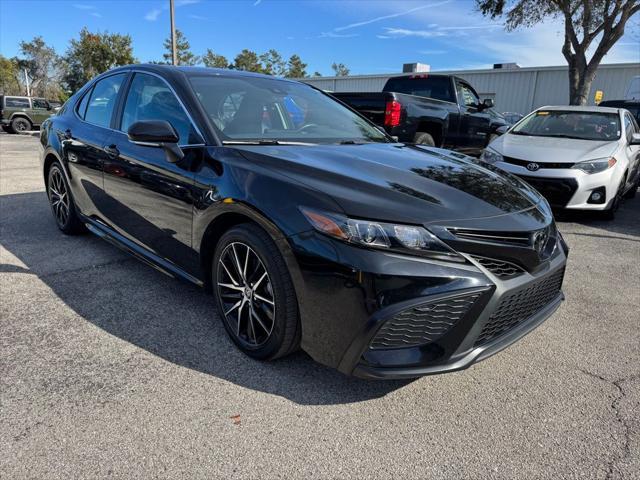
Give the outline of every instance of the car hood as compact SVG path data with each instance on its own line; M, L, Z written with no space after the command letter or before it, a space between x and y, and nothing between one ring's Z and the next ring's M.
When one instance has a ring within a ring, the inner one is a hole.
M511 157L522 160L528 160L540 163L550 162L573 163L581 161L607 157L613 155L617 146L617 140L597 141L546 137L515 135L507 133L491 143L490 148L505 156Z
M541 197L536 191L515 177L500 170L460 154L445 150L396 144L371 143L362 145L278 146L243 146L236 149L253 164L261 165L311 188L329 195L340 205L346 214L356 217L415 224L506 215L530 209L541 202Z

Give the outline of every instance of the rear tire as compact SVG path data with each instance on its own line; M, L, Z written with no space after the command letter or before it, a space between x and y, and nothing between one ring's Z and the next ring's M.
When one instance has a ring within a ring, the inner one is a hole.
M11 129L16 133L24 133L32 129L32 124L28 119L21 117L17 117L12 120L11 125Z
M433 147L435 146L435 142L433 137L431 134L423 132L417 132L414 138L414 143L420 145L432 146Z
M272 360L289 354L298 349L300 341L300 329L296 296L291 277L285 262L275 243L265 231L256 225L247 223L232 228L221 236L216 247L212 267L212 284L220 318L228 334L239 349L250 357L261 360Z
M54 162L49 170L47 182L47 194L54 218L59 229L66 235L75 235L85 232L85 227L78 215L69 186L61 166L58 162Z

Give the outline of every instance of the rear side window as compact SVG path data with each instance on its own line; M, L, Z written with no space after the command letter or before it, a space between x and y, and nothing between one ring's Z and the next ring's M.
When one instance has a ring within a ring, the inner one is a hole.
M385 85L383 91L388 92L395 92L424 97L433 98L439 100L451 102L455 102L455 97L452 90L451 81L449 77L434 76L418 77L407 76L407 77L390 78Z
M189 118L174 94L165 82L159 78L152 75L136 73L128 92L122 119L121 130L126 132L131 125L136 122L150 120L164 120L170 123L179 135L179 144L183 145L201 143L201 139L196 134Z
M42 99L34 99L36 98L32 99L33 108L47 109L49 105L48 104L46 100Z
M84 117L84 121L103 127L109 127L119 91L127 74L123 73L107 77L101 80L96 83L90 96ZM80 106L82 108L82 101Z
M6 107L23 108L30 108L30 103L28 98L14 97L6 97L5 105Z

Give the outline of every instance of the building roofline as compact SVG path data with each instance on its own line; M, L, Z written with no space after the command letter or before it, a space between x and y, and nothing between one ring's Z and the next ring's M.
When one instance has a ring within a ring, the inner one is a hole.
M395 73L377 74L354 75L344 76L334 76L308 77L295 79L300 81L313 80L336 80L353 78L358 79L386 78L393 77L417 75L451 75L474 74L499 73L509 73L539 71L565 71L569 68L566 64L559 66L550 66L526 67L506 69L493 69L459 70L436 70L428 72ZM636 68L640 71L640 63L636 62L630 62L628 63L620 63L602 64L597 68L611 68L615 69L628 68Z

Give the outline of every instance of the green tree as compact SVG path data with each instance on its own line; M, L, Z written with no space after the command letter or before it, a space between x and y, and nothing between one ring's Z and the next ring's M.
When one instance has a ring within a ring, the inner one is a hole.
M297 54L293 54L289 59L287 63L287 69L284 77L293 78L304 78L307 74L306 70L307 64L303 62Z
M0 56L0 93L4 95L21 95L24 91L18 79L19 72L16 59L10 59L1 55Z
M222 55L216 54L210 49L207 49L206 53L202 57L202 61L206 67L222 68L229 68L229 63L226 57Z
M281 55L274 49L270 49L259 57L262 67L262 72L269 75L280 76L284 76L287 71L287 66Z
M191 66L200 63L200 57L192 53L190 49L190 45L184 34L180 30L176 29L176 53L178 65ZM166 63L171 64L172 62L172 46L171 37L165 39L163 44L166 51L167 52L162 55Z
M61 77L60 60L54 48L47 45L41 36L36 36L30 42L20 41L20 51L23 57L19 62L19 66L27 69L30 80L30 86L32 95L37 96L45 96L49 98L57 98L60 90L59 82Z
M477 5L482 14L493 19L504 18L506 30L512 31L520 27L529 27L542 22L546 19L562 18L564 23L564 40L562 46L562 52L568 64L569 75L570 105L584 105L587 101L588 95L598 67L604 57L615 44L624 34L625 26L631 17L640 11L640 0L518 0L507 4L506 0L476 0ZM587 53L590 48L592 52L590 60Z
M312 76L315 77L322 77L322 74L320 72L316 71L315 71Z
M117 66L130 64L138 62L133 55L131 36L105 32L91 33L86 27L81 30L79 39L71 39L69 47L64 58L65 73L63 77L63 83L72 94L93 77Z
M335 76L348 76L350 72L350 69L343 64L341 63L336 63L334 62L331 67L334 71L335 72Z
M260 59L256 53L252 51L247 49L243 49L235 58L232 67L237 70L241 70L262 73L262 66L260 62Z

